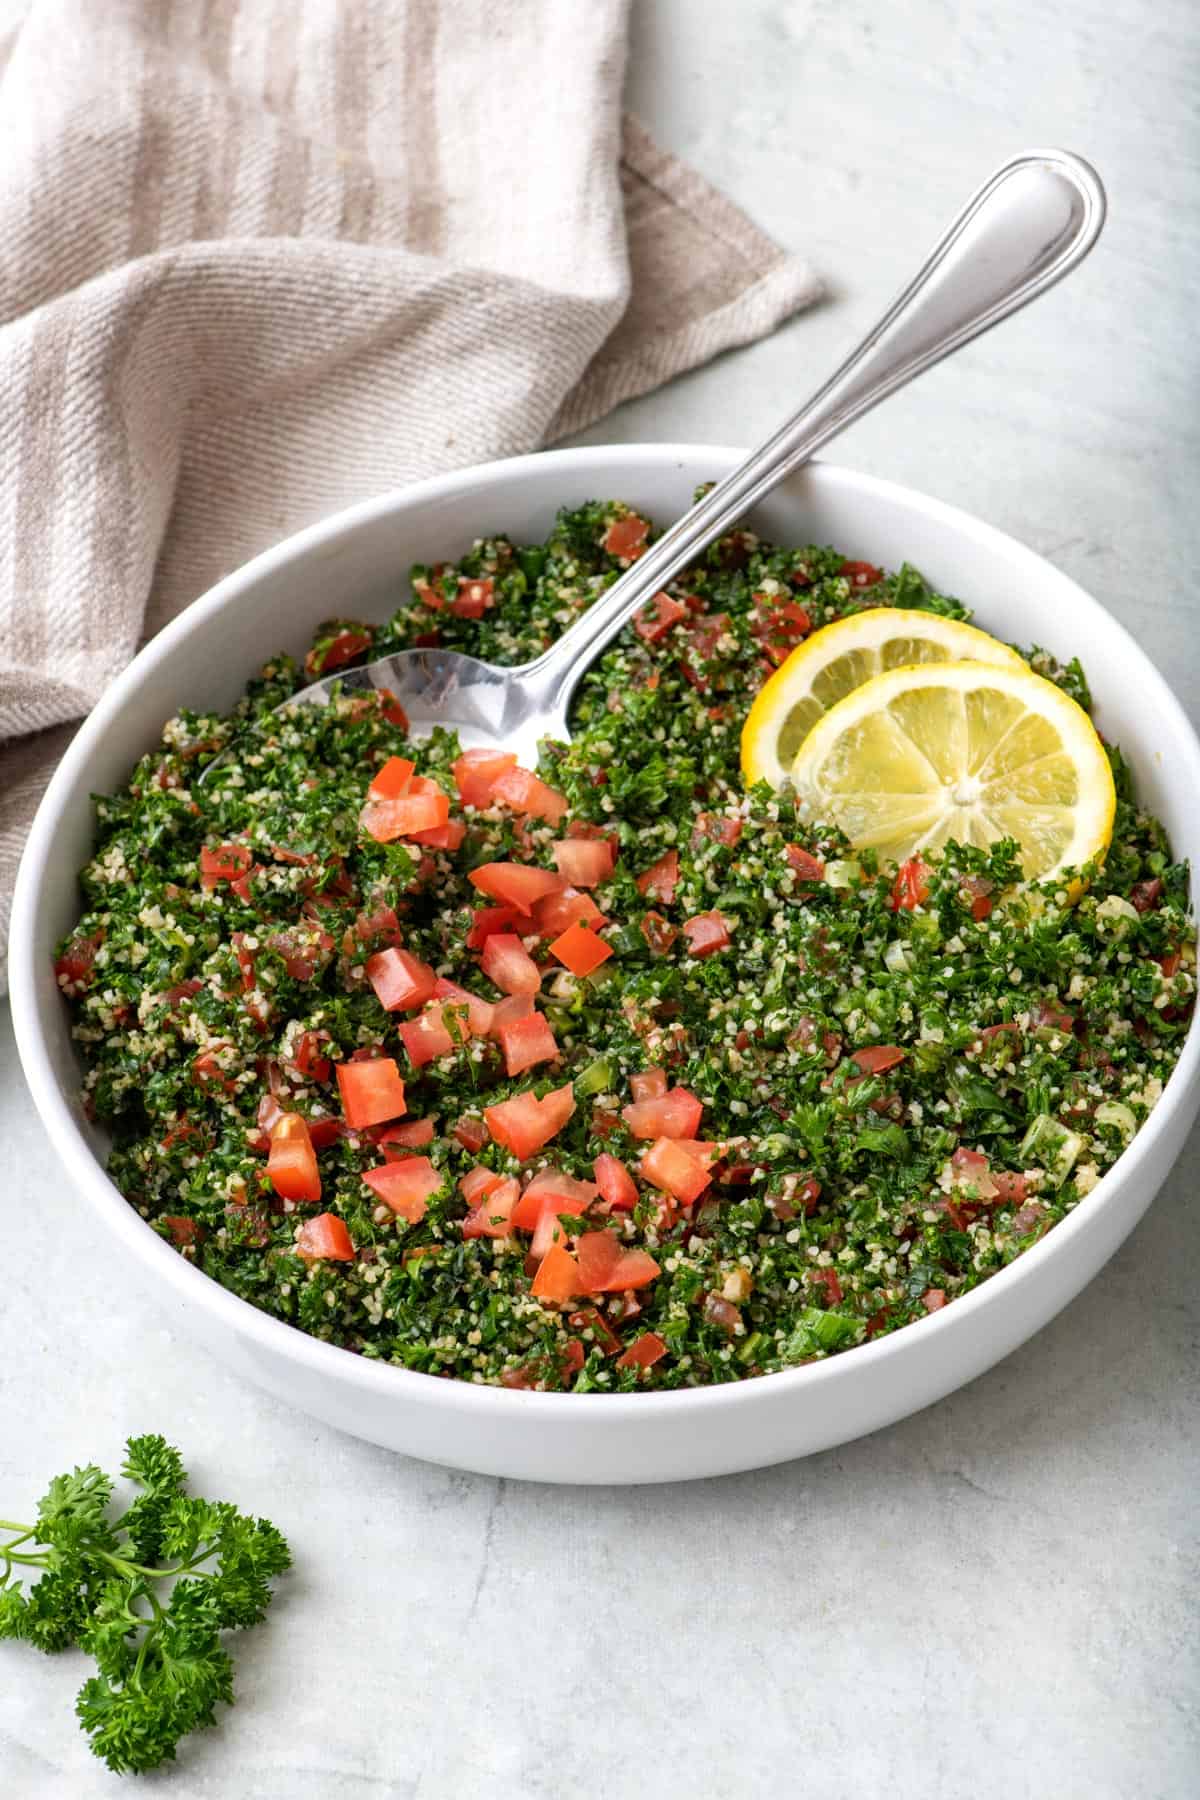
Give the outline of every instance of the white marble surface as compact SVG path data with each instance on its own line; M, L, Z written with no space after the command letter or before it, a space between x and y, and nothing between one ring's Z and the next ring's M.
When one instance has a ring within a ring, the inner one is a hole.
M1182 1800L1200 1790L1197 1627L1197 1340L1200 1321L1196 1142L1124 1251L1066 1314L1005 1364L931 1411L854 1446L768 1472L672 1489L580 1492L497 1483L400 1460L327 1430L243 1386L168 1332L66 1189L23 1089L6 1015L0 1025L0 1201L7 1224L0 1334L0 1511L17 1513L66 1460L115 1461L126 1432L165 1427L183 1444L200 1480L279 1521L298 1559L269 1624L239 1646L239 1707L148 1789L189 1796L353 1800L371 1794L438 1800L613 1800L807 1792L1007 1800ZM1059 140L1093 158L1111 187L1112 222L1094 259L1066 287L853 430L836 454L980 512L1053 557L1123 617L1198 712L1196 429L1197 154L1195 13L1188 0L1091 0L1053 10L1034 0L915 0L893 9L858 0L637 0L630 100L654 128L826 272L832 299L773 339L628 407L592 437L752 439L849 344L976 180L1011 149ZM84 1662L0 1645L0 1790L8 1800L88 1800L118 1785L93 1764L70 1713Z

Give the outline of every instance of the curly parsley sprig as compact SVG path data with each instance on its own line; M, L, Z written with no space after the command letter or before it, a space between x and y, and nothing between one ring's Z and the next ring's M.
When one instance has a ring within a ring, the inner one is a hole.
M158 1434L129 1438L121 1473L142 1490L122 1516L110 1518L114 1482L93 1464L55 1477L38 1505L36 1524L0 1520L0 1531L12 1534L0 1546L0 1638L23 1639L50 1653L75 1644L94 1657L99 1671L80 1689L75 1708L95 1752L115 1772L142 1772L175 1757L176 1743L189 1732L215 1723L216 1703L233 1704L232 1664L220 1634L261 1621L272 1598L271 1580L290 1566L289 1548L274 1524L239 1513L233 1505L188 1496L181 1455ZM17 1584L24 1568L45 1571L28 1590Z

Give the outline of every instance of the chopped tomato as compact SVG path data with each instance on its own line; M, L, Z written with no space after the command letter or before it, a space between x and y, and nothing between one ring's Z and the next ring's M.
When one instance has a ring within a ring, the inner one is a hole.
M568 838L552 845L552 852L558 871L565 881L579 888L591 888L608 879L613 870L615 855L612 844L605 839Z
M906 1051L896 1046L880 1046L866 1047L852 1052L850 1060L854 1061L864 1077L879 1074L896 1066L906 1059Z
M728 947L731 940L726 920L720 912L714 910L695 915L685 921L682 930L688 941L690 954L698 959L707 957Z
M663 1190L685 1205L693 1203L712 1182L704 1156L693 1154L686 1143L678 1139L664 1136L656 1139L642 1157L639 1167L642 1177L652 1185Z
M373 799L386 800L396 799L408 792L412 778L415 773L415 764L410 760L394 755L386 761L368 786L368 796Z
M843 1299L843 1291L836 1270L831 1267L818 1267L808 1271L808 1279L816 1286L823 1286L825 1290L825 1303L827 1307L839 1305Z
M193 1080L203 1089L210 1092L220 1091L229 1096L235 1091L235 1082L223 1067L217 1050L210 1049L200 1053L193 1061L192 1066Z
M558 1301L564 1301L585 1291L582 1285L580 1270L576 1259L562 1245L553 1245L541 1260L532 1283L532 1294L539 1298Z
M482 1189L472 1211L462 1223L463 1238L486 1237L497 1239L510 1236L513 1228L512 1215L520 1190L516 1178L502 1179L496 1176L494 1184Z
M196 1220L186 1216L162 1215L162 1223L167 1226L174 1244L181 1248L198 1244L203 1238L203 1229Z
M469 872L469 880L479 890L525 916L530 914L535 903L561 890L564 884L561 877L548 871L516 863L492 861Z
M385 939L394 938L399 932L399 921L395 910L389 905L380 905L369 913L360 913L354 922L354 936L362 946Z
M614 521L608 528L602 541L602 547L608 554L623 558L631 558L640 553L648 534L650 524L636 515L631 514Z
M350 1061L336 1065L336 1074L345 1118L348 1125L356 1130L395 1119L406 1112L404 1085L394 1058L372 1057L358 1061Z
M293 1067L305 1078L321 1082L329 1081L332 1070L332 1062L323 1052L321 1047L327 1036L321 1031L310 1030L302 1033L295 1042L292 1058Z
M378 688L376 691L381 702L381 714L387 722L406 732L410 729L408 715L392 691L387 688Z
M515 1076L534 1066L557 1059L559 1050L550 1025L542 1014L534 1013L527 1017L501 1026L498 1035L505 1058L506 1074Z
M495 604L494 581L491 577L483 578L459 577L458 592L449 609L460 618L478 619Z
M668 1344L655 1332L645 1332L632 1343L617 1360L614 1366L619 1369L628 1368L648 1368L667 1354Z
M549 1142L566 1123L575 1111L575 1100L572 1085L568 1083L539 1099L530 1091L485 1109L484 1116L493 1139L509 1150L520 1160L524 1160Z
M448 1028L441 1003L434 1002L415 1018L403 1022L396 1028L413 1066L419 1068L453 1052L462 1039L454 1037Z
M460 1145L470 1154L478 1154L484 1147L488 1140L488 1130L482 1118L472 1115L464 1115L457 1120L451 1130L451 1134Z
M486 1195L501 1186L505 1178L495 1171L483 1165L477 1165L459 1178L458 1185L467 1204L473 1206Z
M1181 954L1177 951L1172 951L1157 959L1160 969L1165 979L1173 979L1178 972L1182 962Z
M393 1212L413 1225L425 1217L429 1197L441 1188L444 1180L427 1156L411 1156L364 1172L363 1180Z
M842 563L839 574L850 582L852 587L860 589L875 585L882 580L883 570L868 562L847 560Z
M962 878L959 887L960 896L964 905L968 907L975 922L981 922L990 916L993 909L992 893L995 885L991 880L980 876L970 875Z
M383 1151L387 1160L401 1160L399 1152L421 1148L432 1142L435 1136L435 1122L432 1117L399 1124L391 1124L372 1136L375 1142Z
M936 1288L930 1288L925 1291L922 1297L922 1302L928 1312L932 1313L944 1307L948 1301L944 1290Z
M535 1261L540 1261L555 1244L566 1244L569 1234L555 1205L548 1203L543 1206L533 1231L528 1255Z
M514 1212L513 1223L521 1229L534 1229L547 1209L556 1214L584 1215L597 1198L599 1190L596 1185L579 1180L551 1167L540 1170L526 1187Z
M667 1138L694 1139L701 1122L703 1111L702 1103L684 1087L677 1087L660 1096L636 1102L622 1109L622 1116L633 1137L645 1139Z
M434 791L418 791L414 777L407 792L395 798L386 800L368 799L360 814L359 821L362 830L377 841L384 842L445 826L449 817L449 797L433 784L428 784Z
M517 766L517 758L513 753L483 748L465 750L450 766L463 804L479 809L491 806L494 783L503 773Z
M743 821L737 817L702 812L697 815L691 837L691 846L694 850L707 841L718 843L726 847L735 847L739 841L743 830Z
M453 1021L465 1021L468 1032L474 1036L488 1036L495 1028L495 1006L446 979L439 976L434 983L433 998L443 1004L443 1016L448 1025Z
M589 894L568 886L559 892L551 893L535 904L532 916L533 927L542 938L559 937L571 924L580 923L599 930L609 923Z
M630 1089L635 1103L660 1098L666 1094L668 1089L668 1079L665 1069L658 1067L652 1067L647 1070L630 1074Z
M656 899L663 904L672 904L679 877L679 859L677 850L671 848L637 878L636 884L639 891L643 896Z
M339 1216L326 1212L305 1221L297 1237L295 1248L296 1254L306 1260L353 1260L355 1255L354 1247L344 1222Z
M622 1259L622 1246L609 1231L600 1230L582 1233L577 1240L575 1252L584 1292L602 1292Z
M441 849L453 852L459 849L466 836L466 825L460 820L451 819L442 825L430 830L415 831L409 834L410 841L423 847Z
M256 985L256 969L255 956L246 946L245 941L247 934L236 930L232 935L231 942L238 965L242 983L243 992L250 992Z
M1163 890L1163 882L1159 877L1136 882L1130 890L1130 901L1139 914L1144 914L1157 908L1160 902Z
M319 645L309 652L305 659L305 675L314 681L346 665L371 648L374 634L367 628L357 627L338 632L323 648Z
M637 1203L638 1191L632 1176L621 1161L608 1153L602 1153L594 1159L593 1170L601 1197L616 1211L631 1211Z
M660 1272L660 1265L645 1251L638 1249L621 1249L617 1261L602 1281L596 1281L590 1288L591 1292L621 1293L627 1290L645 1286L656 1279Z
M519 815L541 818L554 825L559 824L567 811L568 804L564 796L551 788L531 772L517 765L502 772L494 782L492 791L493 799L504 804Z
M97 932L94 936L75 935L67 944L62 953L54 962L54 972L59 985L83 990L89 985L93 975L95 959L102 941L102 932ZM200 985L197 981L194 991L198 991Z
M923 905L929 896L929 883L932 871L919 856L907 860L900 865L892 886L890 903L892 911L907 910L912 911Z
M471 949L482 949L488 938L493 932L507 932L521 917L516 908L509 906L494 906L480 909L474 912L466 940L467 947Z
M275 1192L285 1200L311 1202L321 1198L321 1184L316 1157L307 1123L299 1114L284 1112L271 1132L267 1173Z
M825 865L822 860L801 847L793 844L787 844L785 848L785 855L789 867L802 882L814 883L824 881Z
M493 1005L488 1035L498 1039L502 1030L513 1023L527 1018L532 1015L535 1009L533 996L526 994L507 996Z
M688 607L661 590L635 616L633 623L635 632L646 642L652 644L661 640L672 627L688 616Z
M524 948L520 938L514 934L492 933L484 944L481 960L482 971L504 992L511 995L539 993L541 985L541 976L536 966Z
M583 978L592 973L613 955L612 947L599 939L594 932L580 922L575 922L549 945L550 952L577 978Z
M302 923L273 932L266 940L267 949L280 957L290 978L300 982L311 981L317 970L325 967L334 948L334 938L315 926Z
M990 1178L995 1191L995 1200L998 1205L1022 1205L1027 1198L1027 1183L1025 1174L1005 1171L992 1171Z
M436 565L430 570L434 578L433 583L421 578L413 578L412 585L414 592L422 603L431 610L437 612L445 609L446 602L439 583L442 565Z
M201 889L212 890L223 881L235 882L249 874L253 861L253 855L249 845L230 843L213 848L203 847L200 852L199 860Z
M640 929L647 945L653 955L660 956L668 954L678 936L678 929L660 914L651 910L644 915L640 923Z
M401 948L390 947L372 955L365 964L366 974L382 1006L389 1011L412 1010L425 1004L433 995L436 977L430 966Z

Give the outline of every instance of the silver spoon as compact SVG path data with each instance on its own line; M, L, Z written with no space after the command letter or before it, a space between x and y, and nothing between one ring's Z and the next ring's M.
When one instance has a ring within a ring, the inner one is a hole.
M343 692L369 687L390 689L405 709L416 737L439 725L458 728L463 745L495 744L512 751L532 767L540 738L566 739L569 701L581 674L638 609L829 439L907 382L1042 294L1078 264L1092 248L1104 223L1106 204L1102 183L1087 162L1062 150L1026 151L998 169L968 202L912 280L854 352L804 406L670 528L542 656L516 667L500 667L463 653L429 647L401 652L318 681L294 696L287 704L325 703L337 686Z

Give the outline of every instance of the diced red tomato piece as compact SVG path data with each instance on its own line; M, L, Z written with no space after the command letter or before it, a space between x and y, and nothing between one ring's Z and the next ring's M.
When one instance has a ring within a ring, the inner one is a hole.
M702 812L697 815L691 836L691 848L699 848L705 841L718 843L726 847L735 847L739 841L743 830L743 822L740 818Z
M363 1180L393 1212L413 1225L425 1217L429 1197L441 1188L444 1180L427 1156L411 1156L364 1172Z
M394 799L384 800L368 799L360 814L359 823L362 830L380 843L445 826L449 817L449 797L439 789L432 792L417 791L415 777L407 792Z
M584 1291L577 1261L562 1245L552 1245L540 1262L532 1284L532 1292L535 1297L557 1301L564 1301Z
M322 1045L326 1040L325 1034L312 1030L303 1032L295 1042L292 1060L293 1067L305 1078L323 1082L329 1080L332 1070L332 1062L323 1052Z
M727 948L732 940L725 917L718 911L714 910L695 915L684 922L682 929L688 940L689 952L696 959L704 958Z
M860 589L875 585L882 580L883 570L865 561L844 560L838 573L849 581L852 587Z
M1022 1205L1027 1197L1027 1181L1024 1173L1003 1171L993 1171L990 1178L995 1190L995 1200L998 1205Z
M644 914L640 924L640 929L648 947L653 955L662 956L668 954L679 934L678 929L661 915L653 910Z
M517 765L502 772L495 780L492 791L493 800L502 803L521 816L541 818L554 825L559 824L566 813L568 804L564 796L551 788L531 772Z
M203 1229L197 1221L187 1216L162 1215L162 1223L167 1226L174 1244L181 1248L198 1244L203 1238Z
M513 753L483 748L465 750L450 766L463 804L479 809L492 805L494 784L502 774L517 766L517 758Z
M632 1211L637 1202L638 1194L637 1186L625 1165L617 1158L606 1152L596 1157L593 1164L594 1175L602 1197L609 1206L618 1211Z
M648 534L649 523L636 515L630 514L614 521L608 528L602 542L602 547L608 554L619 557L628 558L640 553Z
M1173 979L1182 964L1182 958L1180 951L1171 951L1157 959L1162 973L1165 979Z
M640 1173L646 1181L686 1205L695 1201L712 1182L705 1157L691 1152L685 1142L665 1136L657 1139L641 1158Z
M327 1148L345 1134L347 1128L343 1121L334 1117L309 1118L309 1129L314 1148L318 1151Z
M464 1115L457 1120L451 1130L451 1134L460 1145L470 1154L478 1154L484 1147L488 1140L488 1130L482 1118L472 1115Z
M880 1074L896 1066L905 1060L906 1052L899 1047L879 1045L862 1048L851 1053L851 1058L864 1076Z
M635 1102L622 1109L622 1116L631 1134L637 1138L654 1139L661 1137L680 1139L694 1139L701 1123L703 1111L702 1103L684 1087L676 1087L661 1096Z
M457 595L450 605L450 610L460 618L478 619L495 604L494 581L491 577L481 578L459 577Z
M536 1012L527 1017L504 1025L499 1029L498 1036L505 1058L506 1074L515 1076L536 1065L557 1059L559 1052L551 1027L543 1015Z
M634 1102L639 1102L661 1098L668 1092L668 1078L665 1070L660 1067L653 1067L643 1071L633 1073L630 1077L630 1088Z
M664 591L660 591L635 615L633 626L637 635L650 645L659 642L674 625L689 616L687 607Z
M390 723L407 733L409 726L408 715L392 691L386 688L378 688L376 692L381 703L381 715Z
M504 1180L497 1177L495 1185L481 1190L477 1203L462 1225L463 1238L486 1237L498 1239L512 1235L512 1213L520 1193L519 1184L515 1178Z
M433 996L436 977L431 967L404 949L390 947L373 954L365 964L366 974L382 1006L388 1011L411 1010L422 1006Z
M636 879L637 888L643 896L656 899L663 904L673 904L679 876L679 859L677 850L671 849L660 857Z
M92 936L76 935L67 944L62 953L54 962L54 972L59 985L82 991L89 985L94 973L95 959L103 938L102 931ZM197 981L193 992L198 990L201 983Z
M544 938L552 938L560 935L574 923L580 923L599 930L609 923L588 894L570 886L545 897L534 905L532 916L532 924L538 935Z
M613 955L612 947L599 939L594 931L579 922L575 922L549 945L550 952L577 978L585 978Z
M280 957L290 978L300 982L311 981L318 970L325 967L334 948L334 940L331 935L310 924L300 923L271 933L266 940L267 949Z
M922 1297L922 1302L928 1312L932 1313L944 1307L948 1301L944 1290L936 1288L931 1288L926 1290Z
M540 1261L555 1244L566 1244L570 1236L562 1221L557 1205L548 1203L543 1206L533 1231L529 1254L533 1260Z
M655 1332L645 1332L635 1340L616 1361L614 1368L648 1368L663 1357L667 1352L668 1347L664 1339Z
M502 1185L505 1178L497 1172L483 1165L477 1165L459 1178L458 1185L468 1205L474 1206L485 1196Z
M575 1252L584 1292L602 1292L622 1258L622 1246L609 1231L599 1230L582 1233L577 1240Z
M615 1265L602 1283L598 1283L591 1288L591 1292L605 1292L618 1293L645 1286L655 1280L661 1271L660 1266L649 1253L639 1249L623 1249Z
M569 1083L539 1099L530 1091L485 1109L484 1116L493 1138L522 1161L548 1143L566 1123L575 1111L573 1086Z
M526 1187L514 1212L513 1223L521 1229L533 1229L546 1211L583 1216L597 1198L599 1190L596 1185L576 1179L555 1168L547 1168L540 1171Z
M330 640L323 650L319 648L310 651L305 659L305 674L311 680L316 680L346 665L372 647L373 633L367 628L354 628L341 631Z
M912 911L923 905L929 896L929 882L933 872L919 856L908 859L899 866L891 891L891 907L892 911L907 910Z
M358 1061L352 1060L335 1066L345 1120L355 1130L397 1119L406 1111L404 1085L394 1058L373 1057Z
M448 979L438 977L434 983L433 998L443 1004L443 1016L449 1030L455 1021L464 1021L471 1036L487 1036L493 1031L495 1010L494 1004L474 995Z
M253 862L253 855L249 845L230 843L213 848L202 847L199 858L201 889L212 890L223 881L234 882L248 874Z
M400 1153L422 1148L432 1142L436 1134L434 1118L428 1118L399 1124L392 1124L373 1134L373 1140L383 1151L387 1160L402 1160Z
M408 792L412 778L415 773L415 764L410 760L394 755L384 763L368 787L368 796L373 799L386 800L396 799Z
M514 906L497 906L476 910L472 916L472 923L466 939L466 947L472 949L482 949L488 938L493 932L506 932L522 917Z
M432 611L440 611L445 609L446 601L441 589L440 580L443 565L434 565L431 571L433 582L428 581L423 578L413 578L412 585L414 592L422 603Z
M579 888L591 888L608 879L613 869L615 856L612 844L605 839L568 838L552 845L552 853L558 869L564 880Z
M236 1085L230 1074L226 1072L216 1049L209 1049L197 1055L192 1064L192 1075L197 1085L209 1092L221 1092L228 1096L233 1093Z
M969 875L962 878L959 890L961 899L971 912L973 919L977 922L981 922L991 915L993 908L992 893L995 885L990 879L975 875Z
M1131 903L1140 915L1157 909L1163 892L1163 883L1161 878L1152 878L1135 883L1130 890Z
M481 964L484 973L506 994L537 994L541 989L541 976L536 965L525 950L520 938L514 934L494 933L487 938L482 951Z
M798 845L788 844L785 848L785 855L789 867L802 882L820 882L824 880L825 872L825 865L823 861Z
M505 1027L531 1016L535 1010L533 996L525 994L506 997L492 1005L492 1016L488 1034L497 1040Z
M345 1223L338 1215L326 1212L305 1221L297 1237L295 1248L297 1255L306 1260L354 1260L355 1250Z
M409 834L410 841L422 847L440 849L452 852L459 850L466 835L466 824L460 820L450 819L444 824L432 830L415 831Z
M469 880L479 890L527 917L537 902L560 891L564 885L561 877L555 873L517 863L491 862L469 872Z
M276 1193L285 1200L311 1202L321 1198L321 1182L316 1158L307 1123L298 1113L284 1113L271 1132L267 1173Z
M463 1040L463 1035L454 1035L448 1027L441 1002L433 1002L419 1015L398 1025L397 1030L413 1066L419 1068L452 1052Z
M399 921L395 911L390 905L382 905L375 908L369 913L361 912L355 920L354 935L363 946L384 939L394 938L399 933Z

